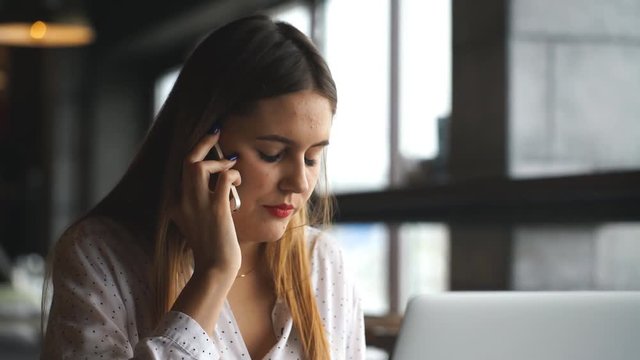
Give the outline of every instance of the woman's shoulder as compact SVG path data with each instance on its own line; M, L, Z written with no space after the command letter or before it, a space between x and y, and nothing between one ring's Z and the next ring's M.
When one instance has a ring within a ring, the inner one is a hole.
M343 256L343 251L338 240L329 233L317 229L309 228L307 232L308 241L314 245L311 251L311 277L319 311L328 329L334 329L329 338L336 353L343 353L351 331L355 325L351 322L357 319L361 314L359 307L359 299L356 289L355 283Z
M306 236L309 248L311 261L312 272L312 276L320 280L328 278L336 279L341 283L349 282L350 278L345 273L345 263L342 249L339 243L331 234L326 231L311 227L307 227L306 232Z
M340 245L332 235L325 230L322 230L315 227L307 226L305 230L307 244L311 254L312 258L330 258L342 261L342 251Z
M117 222L108 217L100 216L88 216L77 221L67 228L56 244L55 249L55 258L65 260L80 257L87 258L102 259L106 261L129 262L127 261L135 262L137 257L141 262L147 257L139 247L133 235L121 225Z
M97 243L110 243L122 238L122 236L127 236L126 231L122 228L113 220L107 217L101 216L89 216L80 219L69 226L60 237L56 245L58 248L75 247L90 247Z

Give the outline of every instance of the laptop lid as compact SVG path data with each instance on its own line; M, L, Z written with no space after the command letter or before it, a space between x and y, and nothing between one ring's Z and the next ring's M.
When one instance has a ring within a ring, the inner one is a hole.
M461 359L486 360L623 360L640 359L640 292L454 292L419 296L410 300L395 347L393 359L402 360L418 359L433 360L456 360Z

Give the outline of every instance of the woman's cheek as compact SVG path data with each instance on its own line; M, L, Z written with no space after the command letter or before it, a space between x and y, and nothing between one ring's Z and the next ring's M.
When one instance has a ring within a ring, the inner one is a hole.
M242 185L246 185L247 188L258 189L264 189L271 182L275 172L270 170L268 167L263 165L259 163L255 163L248 166L241 172L242 181Z
M249 170L256 175L253 176L257 176L261 178L270 178L274 177L274 173L276 172L271 169L266 164L263 164L257 163Z
M307 198L310 197L311 194L315 188L317 184L319 177L319 172L320 171L315 168L311 168L307 174L307 178L309 183L309 187L308 191Z

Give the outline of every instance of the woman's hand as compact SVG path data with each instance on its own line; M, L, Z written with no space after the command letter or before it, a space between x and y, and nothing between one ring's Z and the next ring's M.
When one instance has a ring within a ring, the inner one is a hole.
M204 160L207 155L218 141L220 132L204 137L187 156L183 164L181 191L180 197L172 210L172 218L181 232L186 238L186 242L193 252L194 262L194 273L205 272L214 270L235 278L241 264L241 253L232 217L229 196L231 185L239 186L241 181L239 171L230 168L236 163L230 160ZM209 187L209 182L211 174L217 174L218 179L213 193Z

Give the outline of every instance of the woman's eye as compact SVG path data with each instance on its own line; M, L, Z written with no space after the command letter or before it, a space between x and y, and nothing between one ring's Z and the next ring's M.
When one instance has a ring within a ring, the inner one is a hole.
M276 154L274 155L270 155L265 153L261 151L257 151L259 155L262 160L270 163L274 163L279 161L282 160L283 156L284 156L284 151ZM318 162L318 160L314 159L310 159L305 157L304 159L305 165L310 167L315 166Z
M260 151L258 151L260 158L265 161L271 163L279 161L282 157L282 152L274 155L269 155L264 153Z

